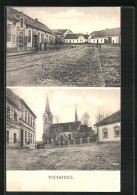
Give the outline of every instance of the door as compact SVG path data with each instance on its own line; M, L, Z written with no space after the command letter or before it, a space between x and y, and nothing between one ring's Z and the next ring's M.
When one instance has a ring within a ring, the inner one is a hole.
M6 131L6 142L9 143L9 131Z
M23 146L23 130L21 128L21 146Z

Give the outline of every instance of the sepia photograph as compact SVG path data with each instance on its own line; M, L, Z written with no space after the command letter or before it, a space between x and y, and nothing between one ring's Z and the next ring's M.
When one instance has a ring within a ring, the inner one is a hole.
M6 61L7 83L8 86L46 86L85 87L120 87L121 79L121 37L120 14L120 7L16 7L6 7L6 41Z
M32 88L17 87L15 88L7 88L7 99L6 108L7 112L6 125L6 169L9 170L85 170L120 170L121 164L121 128L120 93L120 89L118 88L103 89L93 88L59 88L61 89L53 88Z

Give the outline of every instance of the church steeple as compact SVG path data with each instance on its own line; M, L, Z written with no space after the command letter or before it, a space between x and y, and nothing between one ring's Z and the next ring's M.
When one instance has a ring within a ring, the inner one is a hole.
M76 106L75 104L75 122L79 121L78 120L78 118Z
M46 104L45 111L46 113L50 113L51 112L50 109L48 97L47 95Z

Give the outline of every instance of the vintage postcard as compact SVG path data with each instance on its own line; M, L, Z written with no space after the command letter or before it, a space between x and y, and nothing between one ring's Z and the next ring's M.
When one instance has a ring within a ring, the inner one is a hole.
M120 14L120 7L6 7L6 72L6 181L6 191L15 191L76 192L120 192L121 184L120 180L121 160L121 105L120 101L121 71L121 37Z

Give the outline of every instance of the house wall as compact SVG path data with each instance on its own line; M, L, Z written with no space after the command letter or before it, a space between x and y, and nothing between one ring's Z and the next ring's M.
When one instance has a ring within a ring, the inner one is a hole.
M84 43L88 42L88 39L86 39L82 36L82 37L77 38L79 39L64 39L65 43L75 43L73 44L78 43Z
M120 141L121 137L121 133L120 136L116 137L115 138L115 134L114 131L115 133L114 127L116 126L120 126L120 122L118 122L116 123L111 124L100 126L98 128L98 134L99 142L103 142L114 141ZM103 129L106 128L108 129L108 137L106 138L103 137Z
M105 40L108 41L108 38L94 38L96 39L93 38L88 40L91 42L89 43L97 43L97 39L98 41L98 43L105 43Z
M112 37L112 43L120 43L120 37L118 36L114 36L116 37Z

